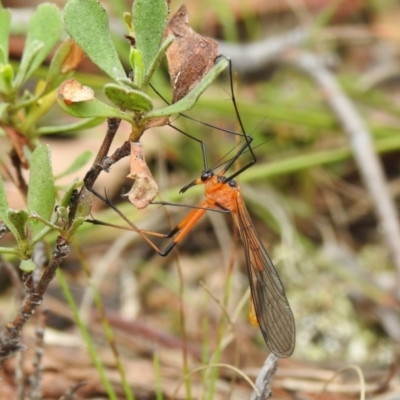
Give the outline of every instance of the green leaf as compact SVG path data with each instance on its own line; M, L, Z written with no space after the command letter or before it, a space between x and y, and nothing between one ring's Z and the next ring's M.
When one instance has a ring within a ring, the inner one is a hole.
M45 92L46 93L58 87L60 83L65 80L69 76L71 72L63 73L62 70L63 65L71 50L71 38L63 42L58 48L56 52L52 58L50 65L48 69L47 74L45 81L47 85Z
M15 88L18 88L24 83L28 76L28 72L35 59L44 46L44 43L36 40L25 44L24 50L19 68L13 84Z
M138 90L140 90L141 89L128 78L127 77L123 78L119 78L115 81L120 84L126 86L131 89Z
M144 65L145 76L146 75L158 52L163 37L168 15L168 6L166 0L134 0L132 7L132 16L136 42L136 47L141 51Z
M63 64L71 49L71 44L68 39L59 46L56 52L52 58L50 65L48 69L46 78L45 80L48 84L54 81L61 73L61 69ZM62 79L65 79L63 75Z
M0 1L0 64L4 64L8 63L9 41L9 32L11 17L11 13L9 9L4 9Z
M130 54L129 58L130 64L133 70L134 84L141 88L143 83L144 73L144 68L142 56L140 50L131 48Z
M5 102L1 102L0 105L0 121L4 121L3 117L3 113L5 113L5 112L9 106L10 104Z
M68 234L70 237L74 234L75 230L79 228L85 221L91 210L92 202L92 194L85 188L79 193L79 199L76 210L74 219L71 225L68 230ZM58 209L59 211L64 210L66 211L70 205L73 192L80 184L77 178L67 189L60 202Z
M31 156L30 165L30 176L27 202L28 204L28 209L30 213L36 213L45 220L50 221L53 211L55 203L56 191L54 185L54 180L52 170L50 149L48 145L39 145L34 151ZM43 223L34 219L30 219L29 222L33 237L41 231L45 227Z
M164 116L168 116L182 112L186 111L193 107L197 100L200 96L206 89L216 78L228 65L228 61L225 59L221 59L203 78L196 86L196 87L183 98L176 103L162 109L151 111L144 116L144 119L154 118Z
M123 18L128 31L130 36L134 36L134 30L132 22L132 14L127 12L124 12L123 14Z
M56 218L55 222L59 219L65 233L65 229L69 229L69 223L70 225L69 216L70 208L69 208L71 204L72 196L78 196L78 191L77 189L79 185L79 180L77 177L67 188L64 193L58 205L56 214Z
M71 185L67 189L61 199L56 211L53 215L51 221L45 221L35 213L30 213L30 219L37 219L41 221L46 226L37 234L31 239L31 243L35 244L51 231L54 230L65 234L66 225L68 224L68 216L69 212L68 207L70 204L71 198L75 190L79 185L79 180L75 179ZM61 226L55 224L60 220Z
M3 50L0 46L0 65L3 64L7 63L6 58L7 60L7 56L5 54L4 48Z
M58 179L76 172L77 171L81 168L88 162L92 155L92 151L85 151L77 157L67 169L63 172L55 177L55 179Z
M10 218L9 217L10 213L14 212L8 208L8 203L4 186L3 181L1 175L0 176L0 218L6 225L17 241L19 242L21 239L18 228L14 225ZM25 237L25 233L23 230L23 237Z
M41 96L40 101L35 102L30 108L25 118L19 127L21 133L28 137L32 137L37 136L35 129L37 123L40 118L49 111L49 110L54 104L57 98L57 92L53 91Z
M39 67L59 40L63 29L61 15L59 9L54 4L45 3L38 6L29 23L27 36L20 69L16 83L19 86ZM38 49L38 43L42 43L40 49Z
M153 60L152 64L150 65L149 69L146 73L142 86L143 88L147 87L147 86L151 79L155 71L158 67L167 50L171 44L172 44L175 39L174 35L169 35L163 43L159 49L158 52Z
M29 273L35 270L37 266L36 265L32 260L31 258L30 258L26 260L22 260L19 266L19 267L23 272L28 273Z
M72 194L74 191L74 190L78 188L79 184L79 180L77 179L75 179L66 190L60 201L60 202L59 206L65 208L69 206Z
M133 122L133 117L113 107L111 107L95 98L91 101L75 103L68 105L62 100L58 98L58 103L62 109L71 115L80 118L85 118L104 117L102 118L113 117L120 118L127 121L131 123Z
M29 75L39 67L60 39L63 30L63 26L61 14L59 8L53 4L47 3L43 3L37 7L30 20L28 30L26 41L26 45L36 40L37 40L43 43L43 47L29 68L28 75Z
M5 85L11 88L12 86L12 82L14 78L14 71L11 65L12 64L5 64L1 66L1 70L2 80L4 81Z
M12 66L9 64L4 64L0 65L0 93L4 94L6 96L14 92L13 86L13 84L14 72Z
M56 126L46 126L38 128L37 132L38 136L50 134L65 133L71 133L77 131L88 129L92 128L101 124L107 118L103 117L99 117L97 118L90 118L86 120L80 121L76 123Z
M26 224L28 220L29 215L26 210L21 210L7 209L7 219L10 224L10 226L6 224L7 226L13 234L18 243L20 248L22 251L26 246L27 241L26 236Z
M0 218L6 225L14 235L15 237L15 232L11 229L14 227L12 227L8 218L8 203L4 186L3 181L1 175L0 176Z
M4 222L5 216L6 218L8 207L8 203L4 186L3 181L1 175L0 176L0 217Z
M122 109L134 111L145 112L150 111L153 107L152 101L150 97L144 93L140 91L131 89L115 84L106 84L104 87L104 91L107 97L115 104Z
M66 28L69 34L95 64L110 76L115 79L126 76L124 69L120 61L109 31L109 25L107 13L98 1L94 0L69 0L64 9L64 20Z

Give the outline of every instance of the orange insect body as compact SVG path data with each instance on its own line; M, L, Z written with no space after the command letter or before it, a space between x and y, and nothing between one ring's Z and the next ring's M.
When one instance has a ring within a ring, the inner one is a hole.
M176 236L174 242L179 242L193 227L197 222L205 213L207 209L216 209L220 211L224 209L232 213L235 213L237 209L236 205L237 203L237 198L240 193L238 190L238 186L235 188L231 187L225 183L219 181L222 177L218 175L212 175L211 177L204 181L200 178L196 180L186 187L181 190L181 192L185 191L192 186L201 184L205 184L205 195L206 199L198 205L199 208L193 210L180 222L177 228L179 232Z
M252 323L259 326L267 345L274 354L280 357L287 357L291 355L294 349L295 341L295 324L293 315L285 295L285 290L273 264L268 255L253 225L242 197L239 185L233 179L229 180L221 174L215 176L211 170L207 170L202 173L201 177L184 187L181 192L185 191L194 185L205 184L205 200L199 204L198 208L191 211L181 222L177 228L178 233L174 240L174 244L180 241L191 229L196 222L203 216L207 209L212 209L229 212L232 216L238 228L244 248L246 259L253 304L250 315Z
M218 181L223 177L217 175L213 175L205 184L205 193L207 206L210 208L217 208L219 209L224 208L228 210L232 213L237 213L237 199L240 194L240 188L236 183L236 187L231 187L226 183Z
M225 177L226 168L218 176L208 169L204 170L199 178L181 189L181 194L194 185L205 184L205 200L196 207L173 229L167 235L139 229L126 218L107 198L90 189L106 202L129 224L131 229L139 233L159 255L165 256L185 237L201 217L209 210L215 210L231 214L238 228L245 254L251 292L253 307L250 317L253 324L259 326L265 341L270 350L278 357L287 357L292 354L295 344L295 324L293 315L285 295L285 290L273 264L258 235L253 225L241 195L240 187L232 177ZM146 235L168 238L174 238L168 246L162 252ZM105 224L100 221L93 220L89 221L96 224ZM123 229L127 228L116 225L110 225Z

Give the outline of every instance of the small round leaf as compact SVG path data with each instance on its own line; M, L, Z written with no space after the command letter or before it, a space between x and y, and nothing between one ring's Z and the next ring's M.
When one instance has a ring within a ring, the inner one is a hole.
M22 260L19 267L23 272L28 273L29 273L35 270L36 269L36 265L35 264L32 260L33 259L29 259L25 260Z
M104 88L105 93L108 98L116 105L122 109L141 112L147 112L153 109L153 106L151 98L143 92L137 90L131 89L115 84L107 84Z

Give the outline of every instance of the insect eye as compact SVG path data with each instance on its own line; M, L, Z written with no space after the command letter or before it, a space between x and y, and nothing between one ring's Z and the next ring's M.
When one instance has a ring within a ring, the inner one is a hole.
M237 187L236 181L232 179L233 180L231 180L227 182L230 187L235 188Z
M208 170L209 171L203 171L203 173L202 173L200 178L203 182L207 180L213 176L213 172Z

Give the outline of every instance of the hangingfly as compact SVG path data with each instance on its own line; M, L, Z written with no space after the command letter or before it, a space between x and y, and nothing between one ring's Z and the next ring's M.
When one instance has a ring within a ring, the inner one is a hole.
M242 197L240 188L235 179L240 174L255 164L256 158L251 145L252 137L246 134L239 114L233 90L232 73L230 82L231 88L232 100L242 133L234 132L222 129L226 132L241 136L245 142L232 159L228 161L222 171L216 174L208 167L204 142L184 132L171 124L168 125L200 143L202 148L204 169L200 177L182 188L180 193L184 192L194 185L205 184L205 200L197 206L173 229L167 235L139 229L106 197L98 193L90 185L86 185L88 189L111 207L129 224L129 228L118 225L104 223L97 220L88 220L88 222L132 230L140 234L151 247L162 256L166 256L188 233L202 216L209 210L231 214L238 228L245 253L252 299L257 321L265 341L270 350L278 357L289 357L293 352L295 345L295 321L286 296L284 288L275 268L256 231L249 215ZM227 172L241 155L246 152L250 153L252 159L237 171L227 176ZM149 235L165 238L174 238L170 244L162 251L150 240ZM85 185L90 175L90 170L85 179ZM160 204L173 205L169 203L157 203ZM229 67L231 72L231 63Z
M210 170L205 170L198 179L181 189L181 194L194 185L205 184L205 195L206 199L179 224L175 231L179 232L167 250L171 249L191 228L206 211L205 209L223 210L231 214L238 228L244 248L246 259L252 298L258 323L265 341L269 349L278 357L288 357L293 353L295 342L295 324L293 315L286 297L284 288L275 268L257 233L251 220L242 197L240 187L232 177L225 178L224 174L229 167L231 163L218 176ZM234 174L236 177L243 169ZM239 152L233 161L239 156Z

